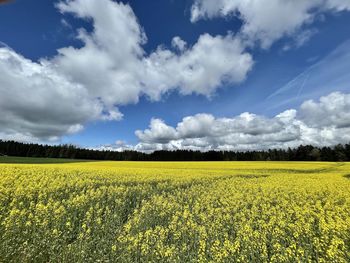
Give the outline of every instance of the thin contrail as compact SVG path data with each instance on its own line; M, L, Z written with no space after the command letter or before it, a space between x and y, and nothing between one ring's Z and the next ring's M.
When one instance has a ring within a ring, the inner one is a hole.
M297 98L299 98L301 93L302 92L304 88L306 83L308 80L310 76L310 72L308 72L305 78L304 79L304 80L302 84L299 89L297 96Z
M309 69L308 69L301 73L291 80L281 88L276 91L267 97L267 100L272 98L273 97L283 92L289 90L292 86L293 88L294 83L301 79L303 76L304 75L308 74Z
M0 42L0 48L4 47L10 49L12 48L10 47L5 43L1 41Z

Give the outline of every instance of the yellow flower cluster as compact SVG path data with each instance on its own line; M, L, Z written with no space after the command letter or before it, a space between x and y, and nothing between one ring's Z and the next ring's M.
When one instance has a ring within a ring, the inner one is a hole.
M350 163L266 162L84 162L61 164L0 164L0 262L350 262Z

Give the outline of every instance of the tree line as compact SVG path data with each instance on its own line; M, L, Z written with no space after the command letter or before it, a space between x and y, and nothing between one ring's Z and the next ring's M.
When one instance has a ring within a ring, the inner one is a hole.
M76 159L101 160L132 161L350 161L350 144L341 144L331 147L317 147L310 145L302 145L293 149L273 149L261 151L209 151L205 152L188 150L164 151L156 151L152 153L146 153L135 151L125 151L121 152L106 150L95 150L80 148L73 145L47 145L0 140L0 156L3 155L23 157L63 158Z

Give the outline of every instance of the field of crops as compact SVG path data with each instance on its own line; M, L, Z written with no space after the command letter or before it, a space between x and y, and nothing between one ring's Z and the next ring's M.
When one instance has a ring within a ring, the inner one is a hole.
M46 163L44 159L37 164L32 160L30 164L19 164L15 158L6 163L6 158L0 158L0 255L0 262L350 262L350 164L344 163L244 162L178 162L174 163L138 162L92 162Z

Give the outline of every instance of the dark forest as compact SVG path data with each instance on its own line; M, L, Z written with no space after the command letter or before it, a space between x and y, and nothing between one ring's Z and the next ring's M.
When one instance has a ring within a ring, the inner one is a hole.
M60 145L54 146L29 143L24 143L12 141L4 141L0 140L0 155L16 156L21 157L63 158L76 159L99 160L132 161L350 161L350 144L341 145L341 144L331 147L316 147L309 145L302 145L293 149L274 149L263 151L247 151L243 152L237 151L210 151L204 152L187 150L165 151L156 151L152 153L145 153L134 151L125 151L121 152L105 150L95 150L80 148L73 145Z

